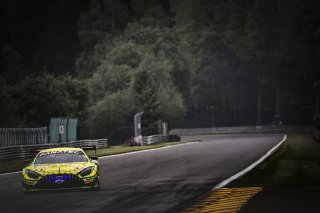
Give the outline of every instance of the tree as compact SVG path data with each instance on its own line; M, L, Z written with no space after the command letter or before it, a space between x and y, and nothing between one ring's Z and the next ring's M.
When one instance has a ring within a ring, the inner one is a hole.
M97 102L90 107L89 110L90 117L88 117L89 136L93 138L108 138L112 144L120 143L132 136L133 128L132 129L133 121L133 116L136 111L136 107L134 99L132 94L130 90L121 90L107 95L102 99Z
M127 5L121 1L113 0L95 0L91 2L89 10L81 15L78 21L78 26L79 30L78 35L80 41L80 45L81 51L76 61L76 70L82 78L86 78L91 77L96 68L98 67L101 55L96 53L96 46L101 42L111 42L115 35L119 34L119 31L123 30L127 23L130 19L130 11Z
M157 91L156 86L146 70L141 71L136 73L133 86L134 91L138 106L138 110L143 112L142 122L144 126L143 129L143 134L148 135L156 134L158 127L158 122L160 119L159 111L158 110L160 103L158 102Z
M23 126L24 125L24 121L18 115L18 107L19 105L17 104L15 98L14 100L15 88L12 86L8 85L4 79L0 77L0 128L17 127Z
M21 81L20 85L16 89L14 97L19 107L18 108L19 116L25 121L27 126L47 126L48 123L51 117L73 117L82 118L86 113L88 94L88 90L85 83L75 79L68 75L64 76L56 77L51 74L43 73L41 75L34 77L28 77Z
M113 103L108 103L104 100L117 97L121 94L125 97L129 97L124 94L130 94L135 98L125 99L130 103L119 107L132 114L114 114L119 122L111 125L106 121L104 126L108 126L110 130L119 128L126 122L132 119L134 114L139 111L144 111L142 120L144 127L144 134L154 134L158 129L158 123L160 119L169 121L173 124L177 118L183 115L184 109L181 92L186 90L186 86L183 82L187 82L187 78L182 78L177 74L189 70L182 70L185 62L177 47L178 39L173 32L166 26L167 20L157 20L150 16L146 16L140 20L141 21L129 23L122 34L113 39L111 43L104 40L96 45L96 54L99 54L99 60L97 68L94 72L93 76L89 81L89 85L92 91L91 100L93 104L92 108L96 114L102 113L106 115L106 111L100 107L102 103L109 104L106 108L113 107ZM95 134L97 131L93 129L91 132ZM95 123L93 118L91 123ZM174 102L170 103L171 98Z

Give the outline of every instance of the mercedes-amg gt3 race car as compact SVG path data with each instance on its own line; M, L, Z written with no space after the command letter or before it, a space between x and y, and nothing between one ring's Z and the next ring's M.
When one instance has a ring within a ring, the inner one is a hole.
M29 165L22 170L22 176L23 192L27 192L43 190L85 188L99 190L100 188L99 174L100 170L97 156L89 158L82 148L54 148L40 151Z

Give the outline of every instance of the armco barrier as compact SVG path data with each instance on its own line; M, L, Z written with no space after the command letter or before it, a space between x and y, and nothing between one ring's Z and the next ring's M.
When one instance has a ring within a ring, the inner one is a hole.
M155 144L160 142L164 142L168 141L168 137L167 136L157 135L153 135L149 136L144 136L143 139L143 145L148 145Z
M170 134L182 136L199 135L205 135L226 134L256 134L273 133L294 132L302 132L300 131L308 132L312 132L312 127L308 126L283 126L272 125L268 126L262 126L258 127L254 126L250 126L230 127L226 127L206 128L184 129L174 129L170 131Z
M48 143L48 138L47 127L42 127L38 128L0 128L0 147L5 147L14 146L25 145L44 144Z
M108 143L107 139L100 139L96 140L84 140L65 143L53 144L46 144L28 145L24 145L5 147L0 148L0 160L19 159L26 159L32 157L36 154L37 151L50 148L61 147L72 147L91 146L95 146L98 148L96 149L104 148L108 147Z

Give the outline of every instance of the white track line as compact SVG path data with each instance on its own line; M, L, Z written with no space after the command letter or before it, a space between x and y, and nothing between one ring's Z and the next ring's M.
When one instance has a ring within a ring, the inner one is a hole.
M196 143L199 143L197 142L188 142L186 143L174 145L171 145L163 147L150 149L144 150L136 151L125 153L112 155L99 157L99 159L109 158L121 156L128 155L132 154L145 152L158 150L163 149L174 147L185 145ZM13 172L0 174L0 176L12 175L13 174L21 173L21 171L16 171L18 172Z
M18 173L21 173L21 171L16 171L18 172L13 172L0 174L0 176L4 176Z
M275 151L277 150L282 143L286 140L287 136L288 135L285 135L282 141L281 141L274 147L262 157L257 161L242 171L223 181L214 187L212 190L215 190L224 186L228 184L234 180L245 174L251 170L263 161ZM175 145L171 145L163 147L151 149L144 150L131 152L107 156L99 157L99 159L109 158L128 155L139 153L154 151L162 149L166 149L168 148L181 146L191 144L198 143L200 142L190 142L188 143L179 144ZM0 174L0 176L4 176L14 174L19 173L22 171L19 171L15 172Z
M163 147L150 149L143 150L130 152L126 153L112 155L99 157L99 159L109 158L121 156L130 155L138 153L148 152L164 149L175 147L186 145L197 143L200 143L198 142L188 142L186 143L174 145L171 145Z
M237 179L243 175L250 171L254 168L259 164L262 162L279 148L283 142L287 139L287 135L284 135L284 138L275 146L270 150L267 153L254 163L249 166L245 169L239 172L227 179L221 182L214 187L211 191L218 189L227 185L234 180Z

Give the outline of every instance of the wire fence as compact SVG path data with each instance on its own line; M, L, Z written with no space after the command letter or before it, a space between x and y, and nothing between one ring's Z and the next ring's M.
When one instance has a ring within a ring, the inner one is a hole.
M25 145L48 144L48 134L47 127L41 127L39 128L0 128L0 147L7 147Z
M73 141L61 143L50 143L48 131L47 127L41 127L39 128L0 128L0 160L15 159L19 158L22 159L34 155L35 151L43 149L58 147L73 147L90 146L94 146L98 149L104 148L108 147L108 139L87 140Z

